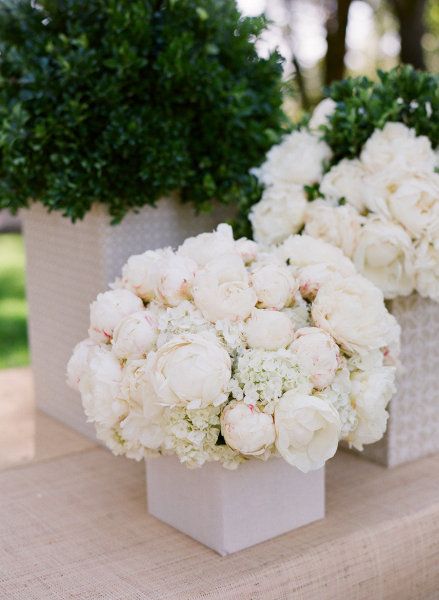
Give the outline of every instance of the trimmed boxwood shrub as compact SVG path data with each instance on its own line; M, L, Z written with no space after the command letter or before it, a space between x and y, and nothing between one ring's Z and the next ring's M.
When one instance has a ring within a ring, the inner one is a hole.
M376 128L383 128L388 121L401 122L415 130L417 134L428 136L434 148L439 145L439 75L419 71L406 64L388 71L378 71L378 80L375 82L365 77L351 78L336 82L327 90L326 96L331 98L338 104L327 125L322 128L322 137L330 146L333 152L333 164L344 158L354 158L359 155L364 144Z
M254 43L266 24L262 18L241 18L233 0L1 0L0 6L0 206L16 210L33 198L75 220L84 216L94 202L105 203L115 223L131 208L153 203L162 196L178 190L182 201L191 201L199 211L209 210L212 199L226 203L235 203L243 210L258 198L259 188L249 169L259 164L281 130L281 60L275 52L266 59L258 58Z

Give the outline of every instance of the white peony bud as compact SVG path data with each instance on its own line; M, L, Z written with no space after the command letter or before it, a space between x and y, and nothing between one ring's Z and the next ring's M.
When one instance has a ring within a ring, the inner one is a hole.
M297 290L297 285L294 280L290 271L285 265L280 262L274 261L267 262L255 263L252 270L251 281L257 297L257 304L259 308L270 308L280 310L292 303L294 295Z
M319 469L324 465L326 461L334 455L337 449L341 425L340 419L338 414L331 404L317 397L300 393L290 390L281 397L275 409L274 415L276 432L276 448L284 459L290 464L296 467L303 472Z
M339 348L330 335L318 328L314 327L307 327L298 330L295 335L295 338L290 347L291 352L295 355L296 361L300 368L310 379L314 387L318 389L322 389L330 385L333 381L337 370L340 364L340 355Z
M297 279L301 295L308 300L313 300L321 286L328 282L332 282L343 277L334 265L328 264L314 264L302 268L297 271Z
M231 360L229 355L223 347L213 338L206 338L199 335L187 335L177 336L159 348L157 352L148 354L148 366L152 385L161 404L169 406L186 406L190 409L195 408L204 408L210 405L221 405L228 397L227 389L231 376Z
M132 255L122 269L122 283L123 287L131 291L141 298L145 301L149 301L154 298L157 275L157 266L162 257L167 255L171 250L166 248L165 250L149 251L139 255Z
M231 253L236 251L232 228L226 224L222 224L218 226L217 230L211 233L203 233L195 237L187 238L179 248L177 254L191 259L196 262L199 267L203 267L212 260L224 254Z
M251 404L249 406L244 402L232 402L225 407L221 415L221 432L227 444L233 449L245 455L253 455L255 456L263 454L275 441L275 429L272 416L261 412L258 408Z
M176 306L182 301L190 298L192 294L192 287L196 270L198 265L190 258L171 253L157 262L157 272L154 289L154 295L157 300L168 306Z
M241 238L236 241L235 245L235 249L243 260L246 265L256 260L258 252L258 247L257 243L253 241L246 238Z
M94 342L101 343L109 343L112 338L114 330L123 318L133 313L143 309L143 303L141 299L129 290L125 289L117 289L98 294L97 299L90 305L90 327L88 331L90 337Z
M241 257L237 254L227 254L209 262L204 269L196 273L193 290L194 303L206 319L213 322L224 319L235 321L244 319L248 317L257 300L255 292L248 284L248 274Z
M278 311L272 310L254 309L249 319L245 322L244 333L245 337L250 348L256 348L268 350L274 350L285 347L292 341L294 334L293 324L286 314Z
M114 330L113 341L113 351L116 357L120 359L137 359L144 358L153 347L158 336L157 321L155 316L148 310L144 310L132 314L124 318Z
M78 343L75 347L72 355L67 364L67 383L74 390L79 391L79 387L81 380L88 369L88 363L90 350L96 347L96 344L90 339L88 338Z

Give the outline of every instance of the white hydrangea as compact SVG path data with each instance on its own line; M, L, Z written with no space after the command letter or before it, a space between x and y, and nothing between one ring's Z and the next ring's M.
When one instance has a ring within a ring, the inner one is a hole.
M312 385L307 376L301 372L292 353L285 349L271 351L256 349L242 350L236 360L234 368L234 378L243 392L247 402L255 404L259 402L268 405L275 400L279 399L287 390L294 389L308 391L312 389Z

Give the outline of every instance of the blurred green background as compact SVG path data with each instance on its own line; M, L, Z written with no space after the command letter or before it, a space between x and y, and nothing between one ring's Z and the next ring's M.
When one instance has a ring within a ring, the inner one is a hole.
M27 308L25 299L24 262L25 264L23 241L22 236L17 233L2 233L0 237L0 368L16 367L28 364L29 358L28 354L26 324L27 314Z
M285 59L284 78L289 83L285 87L290 92L285 98L285 110L293 119L305 109L313 106L321 96L322 86L345 75L373 75L377 67L387 69L401 62L409 63L418 68L439 72L439 0L237 0L243 14L254 16L265 12L271 23L258 45L258 52L263 56L270 48L277 47ZM11 223L8 215L0 210L0 368L26 365L29 361L27 346L26 321L27 312L25 297L23 240L17 230L19 223Z

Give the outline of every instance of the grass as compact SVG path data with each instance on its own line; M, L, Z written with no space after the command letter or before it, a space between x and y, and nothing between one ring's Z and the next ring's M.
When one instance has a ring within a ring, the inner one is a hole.
M23 366L29 364L29 358L27 338L27 306L25 296L25 267L24 248L22 236L18 234L0 234L0 369L12 367Z

